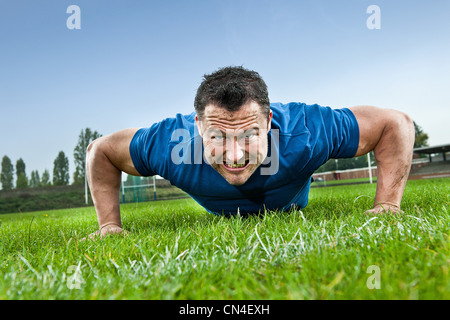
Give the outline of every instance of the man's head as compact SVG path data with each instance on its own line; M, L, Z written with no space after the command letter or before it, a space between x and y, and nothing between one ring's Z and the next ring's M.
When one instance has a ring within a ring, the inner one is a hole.
M205 149L205 157L209 164L225 178L231 185L241 185L246 182L267 156L268 148L268 140L267 135L270 129L272 114L270 110L270 104L266 85L258 73L239 67L226 67L204 77L203 81L199 88L195 99L196 121Z
M194 103L195 110L200 120L201 120L206 106L211 105L215 105L232 112L238 110L249 101L253 101L259 104L263 113L268 119L270 111L270 104L267 87L264 81L258 73L241 67L226 67L220 69L213 73L208 75L204 75L204 79L197 91Z

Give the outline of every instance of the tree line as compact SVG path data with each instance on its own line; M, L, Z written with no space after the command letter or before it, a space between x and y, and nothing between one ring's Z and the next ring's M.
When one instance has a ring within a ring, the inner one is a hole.
M19 189L24 188L35 188L39 187L68 185L70 176L69 169L69 161L64 152L60 151L54 161L53 166L53 178L50 177L50 173L46 168L40 177L38 170L32 170L29 178L26 173L26 166L24 161L21 157L16 161L15 170L11 160L7 155L3 156L1 164L0 182L2 186L2 190L10 190L15 188ZM73 184L85 184L85 166L86 150L89 144L96 139L103 136L96 131L92 131L90 128L82 129L78 138L78 142L74 149L74 153L75 171L73 175ZM15 187L14 184L14 174L16 176Z

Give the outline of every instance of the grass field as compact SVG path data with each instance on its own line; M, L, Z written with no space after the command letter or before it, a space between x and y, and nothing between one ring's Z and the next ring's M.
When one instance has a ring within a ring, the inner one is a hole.
M103 240L79 241L98 227L94 208L89 208L0 215L0 299L257 299L450 299L449 271L450 251L449 233L450 229L450 178L408 182L402 205L403 215L366 216L363 211L371 207L376 184L312 189L309 204L304 210L287 213L269 213L261 217L219 217L207 213L191 199L122 205L122 220L124 228L132 232L126 236L109 236Z

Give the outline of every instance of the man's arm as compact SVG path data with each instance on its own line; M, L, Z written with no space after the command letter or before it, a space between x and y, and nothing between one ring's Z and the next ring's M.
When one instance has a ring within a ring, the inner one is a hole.
M369 213L381 213L385 211L400 212L400 204L409 174L411 166L413 147L415 138L415 134L413 122L409 116L399 111L388 109L382 109L370 106L357 106L350 108L357 119L360 131L360 139L358 149L355 157L363 155L373 150L376 159L378 171L376 194L373 209L366 211Z
M119 196L122 171L132 175L140 176L133 164L129 150L130 143L134 135L138 129L126 129L95 140L87 147L86 166L86 172L91 194L97 214L99 226L99 231L90 235L91 238L96 235L104 235L110 233L118 233L122 232L122 228L120 214L120 203Z

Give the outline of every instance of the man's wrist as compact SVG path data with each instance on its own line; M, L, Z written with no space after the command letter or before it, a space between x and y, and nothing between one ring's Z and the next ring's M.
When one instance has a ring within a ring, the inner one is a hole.
M375 201L374 205L374 209L376 207L394 207L398 209L400 209L400 204L395 202L387 201Z
M108 231L108 229L113 229L118 228L122 229L122 227L120 223L119 224L112 222L108 223L107 223L100 226L99 229L101 231Z
M404 212L400 209L400 203L395 202L391 201L375 201L373 208L375 210L381 210L385 212L400 213Z

